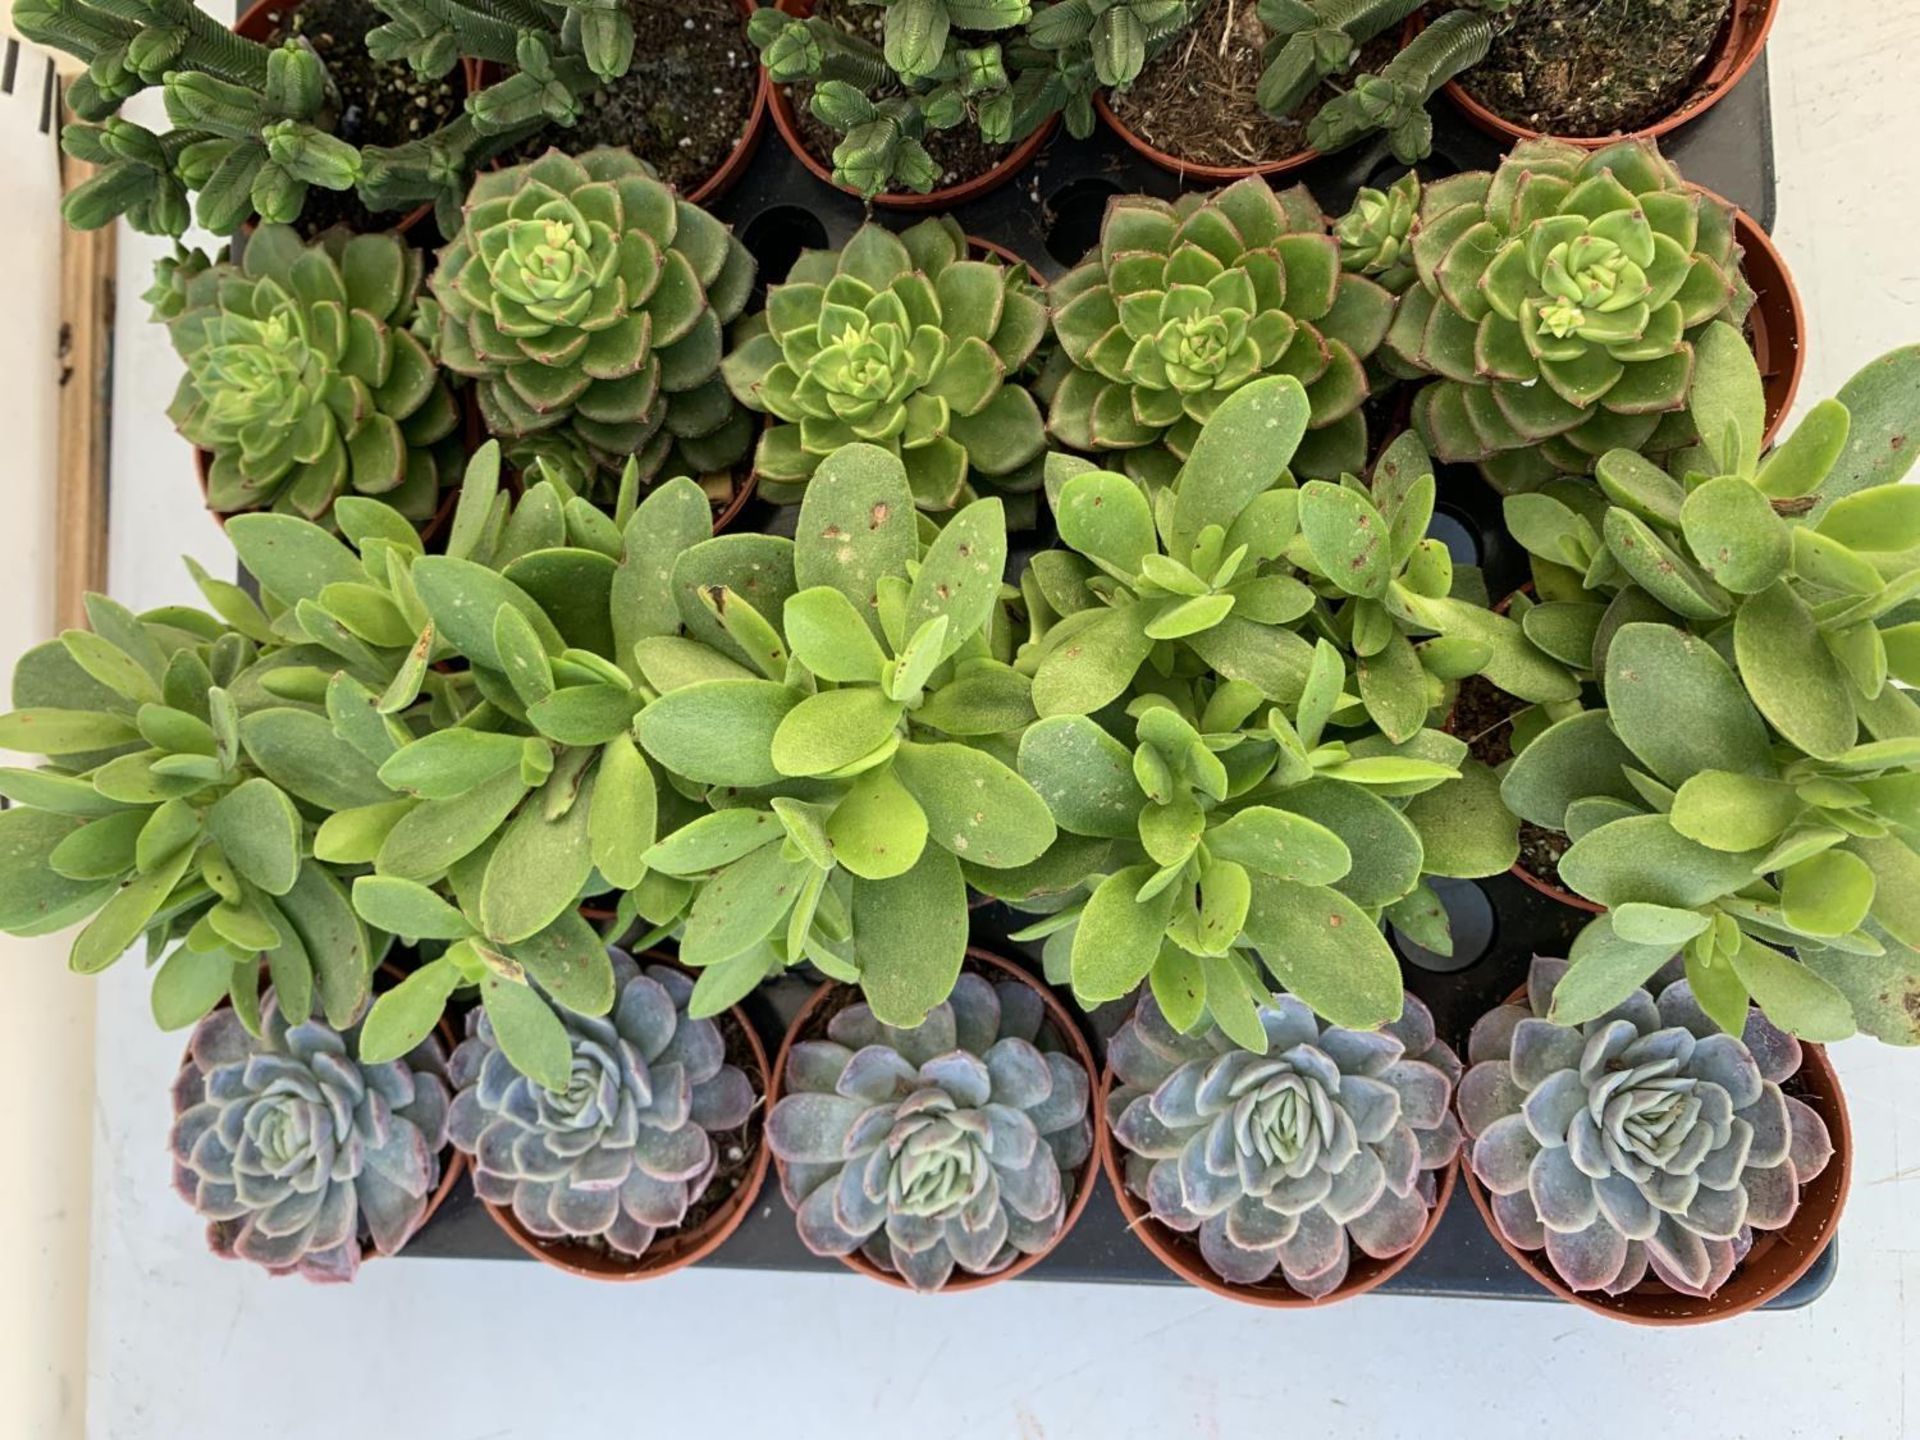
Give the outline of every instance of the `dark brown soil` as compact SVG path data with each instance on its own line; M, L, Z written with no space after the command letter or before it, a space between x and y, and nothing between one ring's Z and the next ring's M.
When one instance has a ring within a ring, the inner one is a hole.
M1459 79L1471 97L1510 122L1549 134L1590 137L1647 127L1673 112L1689 97L1733 6L1749 0L1529 0L1495 42L1488 56Z
M417 76L406 64L375 61L365 52L364 34L388 18L365 0L305 0L297 6L268 16L274 27L268 44L296 35L305 37L325 64L339 95L340 111L331 131L355 146L404 144L437 130L460 113L466 89L458 67L436 80ZM402 218L404 211L369 212L353 190L337 192L310 186L296 228L309 238L339 223L361 232L390 228Z
M746 34L745 18L733 0L627 0L637 36L634 57L628 72L585 99L580 118L572 128L549 127L518 148L512 159L532 159L554 144L572 154L603 146L625 146L652 165L664 179L686 192L695 189L721 167L747 130L758 81L758 57Z
M1512 757L1511 724L1513 717L1526 707L1526 703L1506 694L1482 676L1472 675L1461 682L1446 727L1447 732L1468 743L1472 756L1495 769Z
M1014 146L988 144L981 138L976 124L970 118L949 129L928 131L922 142L941 173L936 188L943 189L962 184L985 173L1004 160ZM812 84L788 86L799 134L808 151L823 166L831 170L833 150L843 137L811 113ZM819 0L813 14L879 46L883 43L886 9L844 0ZM869 95L875 102L903 93L898 87L888 87Z
M1564 892L1567 888L1560 878L1558 867L1560 858L1570 847L1571 841L1566 835L1523 821L1520 827L1520 850L1518 862L1530 875Z
M1257 104L1257 87L1265 66L1262 49L1268 36L1249 0L1210 4L1197 23L1150 60L1134 84L1107 97L1116 116L1153 148L1192 163L1226 167L1256 165L1286 159L1308 149L1307 124L1344 87L1324 82L1291 117L1276 120ZM1395 54L1399 40L1398 29L1364 46L1351 74L1373 71Z

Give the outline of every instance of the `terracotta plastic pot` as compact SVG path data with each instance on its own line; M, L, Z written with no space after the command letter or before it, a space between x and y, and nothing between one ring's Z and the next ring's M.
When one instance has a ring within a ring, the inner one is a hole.
M1750 316L1752 346L1761 372L1767 412L1766 444L1772 444L1791 408L1805 368L1805 312L1786 261L1764 228L1743 210L1733 206L1735 233L1743 252L1742 270L1757 299ZM1724 204L1731 204L1702 186L1701 192Z
M765 1105L750 1116L747 1129L755 1148L745 1176L738 1188L692 1229L661 1235L635 1260L583 1244L537 1238L522 1225L509 1206L480 1201L495 1223L524 1252L545 1264L581 1278L613 1282L630 1282L656 1279L694 1264L715 1252L743 1223L757 1200L767 1172L769 1152L764 1133ZM727 1060L745 1069L759 1096L768 1097L769 1076L766 1053L750 1020L736 1007L724 1013L732 1023ZM680 968L669 957L649 952L638 958L649 964L662 964Z
M1752 1311L1785 1292L1809 1270L1830 1245L1851 1184L1851 1125L1839 1080L1822 1045L1803 1044L1801 1070L1782 1088L1814 1110L1826 1124L1835 1152L1822 1173L1802 1188L1799 1210L1782 1231L1756 1232L1753 1247L1719 1291L1707 1299L1679 1294L1651 1276L1636 1288L1617 1298L1598 1292L1576 1292L1562 1280L1542 1251L1530 1252L1515 1246L1501 1231L1493 1215L1490 1197L1463 1155L1459 1163L1467 1189L1490 1234L1517 1265L1552 1295L1599 1315L1647 1326L1685 1326L1722 1320ZM1524 1003L1524 985L1508 1001Z
M1155 1220L1147 1206L1126 1187L1124 1171L1124 1149L1108 1131L1107 1100L1116 1078L1110 1067L1102 1075L1097 1098L1104 1170L1126 1222L1126 1229L1170 1271L1189 1284L1226 1299L1263 1308L1292 1309L1324 1308L1369 1292L1406 1268L1432 1238L1450 1201L1461 1162L1457 1157L1436 1173L1436 1199L1417 1242L1398 1255L1378 1261L1352 1248L1348 1276L1335 1290L1315 1300L1290 1288L1277 1270L1269 1280L1256 1285L1232 1284L1218 1277L1201 1254L1198 1241Z
M1022 1274L1045 1259L1071 1231L1088 1204L1106 1147L1104 1126L1096 1115L1092 1127L1092 1150L1076 1176L1075 1192L1058 1235L1048 1250L1018 1258L1005 1268L990 1275L976 1275L958 1268L936 1294L944 1295L978 1290ZM966 953L970 966L992 978L1006 978L1027 985L1039 995L1058 1038L1066 1045L1068 1053L1083 1065L1090 1079L1097 1073L1095 1060L1074 1017L1046 987L1016 966L987 951L969 947ZM794 1018L785 1035L776 1060L768 1110L779 1100L790 1053L798 1042L822 1034L827 1019L860 999L856 988L831 981L817 989ZM848 1269L901 1290L912 1290L902 1278L883 1269L859 1251L839 1258ZM776 1158L774 1164L784 1182L785 1166Z
M1457 78L1446 83L1444 92L1478 129L1507 141L1548 138L1595 150L1623 139L1655 139L1700 116L1723 98L1742 80L1762 53L1782 0L1732 0L1731 13L1708 55L1702 77L1687 100L1661 120L1639 129L1597 137L1549 136L1507 120L1470 95ZM1426 20L1418 15L1409 21L1405 37L1409 39L1423 28Z
M1133 150L1148 161L1182 179L1196 179L1224 184L1257 175L1269 177L1302 168L1320 157L1320 151L1310 148L1280 159L1255 165L1227 166L1209 164L1183 159L1155 147L1122 121L1108 103L1103 93L1095 92L1094 106L1102 121Z
M802 138L790 86L769 84L768 91L773 124L795 157L810 172L824 182L879 207L915 211L927 210L944 211L975 199L1003 186L1027 165L1052 136L1060 121L1055 113L986 172L951 187L937 188L925 194L910 192L885 192L869 197L859 197L857 192L835 181L831 169L813 154ZM810 18L816 0L778 0L777 10L797 18Z

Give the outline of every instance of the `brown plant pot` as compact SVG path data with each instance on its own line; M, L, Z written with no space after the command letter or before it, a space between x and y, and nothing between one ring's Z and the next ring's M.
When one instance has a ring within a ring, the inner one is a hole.
M585 1244L543 1240L526 1229L508 1206L480 1201L495 1223L524 1252L543 1263L577 1277L612 1282L629 1282L655 1279L697 1263L717 1250L744 1222L758 1198L768 1167L769 1152L764 1133L765 1114L769 1106L767 1054L750 1020L736 1007L724 1012L744 1041L737 1054L729 1047L728 1061L742 1065L764 1103L748 1120L748 1130L755 1148L742 1184L694 1228L659 1237L636 1259L625 1258ZM681 969L672 958L652 951L636 958Z
M1075 1193L1053 1245L1038 1254L1023 1255L1001 1270L989 1275L976 1275L958 1268L936 1294L942 1295L975 1291L1018 1276L1044 1260L1072 1230L1088 1204L1107 1147L1103 1123L1095 1115L1092 1126L1092 1150L1075 1178ZM1018 967L985 950L968 947L967 962L993 976L1013 979L1032 988L1040 996L1050 1021L1072 1057L1083 1065L1090 1080L1097 1072L1093 1055L1074 1017L1048 989ZM785 1072L793 1047L823 1025L831 1015L858 1001L857 989L831 981L819 987L798 1012L788 1028L777 1057L767 1103L768 1113L781 1097ZM903 1279L881 1268L861 1252L838 1257L848 1269L901 1290L912 1291ZM774 1164L784 1184L785 1166L776 1156Z
M1788 265L1766 230L1743 210L1732 206L1736 238L1742 249L1742 271L1756 298L1750 315L1751 343L1761 373L1767 418L1763 446L1772 444L1793 404L1805 367L1805 311ZM1696 187L1719 203L1732 204L1702 187Z
M1403 1253L1378 1261L1353 1248L1347 1277L1335 1290L1315 1300L1292 1289L1279 1274L1257 1285L1232 1284L1220 1278L1204 1260L1197 1241L1159 1222L1125 1184L1123 1148L1111 1134L1107 1119L1107 1100L1116 1078L1110 1066L1102 1074L1097 1095L1102 1162L1128 1230L1164 1267L1189 1284L1231 1301L1265 1308L1286 1309L1324 1308L1372 1291L1407 1267L1432 1238L1449 1203L1462 1162L1458 1156L1438 1172L1435 1201L1419 1239Z
M880 207L911 211L944 211L980 197L1006 184L1031 161L1052 135L1059 124L1059 114L1051 116L990 169L957 185L936 189L924 194L913 192L882 192L868 198L834 180L832 171L809 150L799 130L797 116L789 85L767 84L772 121L796 159L817 178L839 190ZM777 0L776 9L795 18L810 18L816 0Z
M1669 114L1652 124L1638 129L1598 137L1548 136L1507 120L1471 96L1457 79L1446 82L1445 94L1477 128L1508 143L1545 137L1593 150L1626 139L1656 139L1707 112L1738 84L1760 57L1782 0L1732 0L1731 12L1707 59L1704 74L1688 98ZM1409 20L1404 39L1410 39L1424 28L1425 19L1418 15Z
M1822 1173L1801 1189L1800 1206L1784 1230L1755 1233L1753 1248L1718 1292L1706 1299L1680 1294L1651 1276L1621 1297L1572 1290L1553 1268L1544 1251L1530 1252L1515 1246L1498 1227L1489 1196L1463 1152L1459 1165L1467 1190L1492 1237L1522 1270L1556 1297L1603 1316L1645 1326L1687 1326L1723 1320L1755 1310L1786 1291L1807 1272L1828 1248L1850 1187L1852 1154L1850 1121L1839 1080L1823 1046L1803 1043L1801 1069L1783 1088L1813 1109L1827 1126L1835 1153ZM1511 994L1507 1003L1525 1003L1526 986Z
M1173 174L1183 180L1194 179L1223 184L1254 176L1271 177L1301 168L1320 158L1320 151L1310 148L1280 159L1255 165L1229 166L1209 164L1183 159L1155 147L1123 122L1108 103L1104 94L1096 91L1093 101L1096 111L1105 124L1135 152L1156 166Z

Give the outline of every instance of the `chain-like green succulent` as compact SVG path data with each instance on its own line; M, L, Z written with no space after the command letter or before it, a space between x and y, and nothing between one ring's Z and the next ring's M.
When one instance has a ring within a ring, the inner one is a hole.
M463 227L442 253L432 284L442 308L441 351L446 367L476 380L476 393L487 428L509 444L563 428L611 471L635 456L644 479L674 468L699 473L725 469L746 453L753 427L719 377L724 329L744 308L754 273L751 257L722 224L675 194L628 151L605 147L576 158L552 151L537 161L483 174L470 191Z
M1519 145L1496 173L1460 175L1427 187L1412 251L1421 283L1406 293L1387 344L1403 360L1441 378L1417 397L1415 419L1428 446L1444 461L1482 461L1497 484L1522 489L1556 470L1583 474L1609 449L1670 450L1690 440L1684 413L1694 370L1693 340L1716 318L1740 323L1753 299L1741 276L1730 206L1688 185L1651 142L1622 142L1592 153L1549 140Z
M155 304L176 311L168 330L187 368L168 412L183 436L210 454L208 503L221 514L269 508L321 519L342 494L380 495L417 523L431 516L458 463L448 442L457 426L457 408L429 350L410 329L420 309L421 256L393 234L350 235L338 229L307 245L287 226L269 225L249 236L241 263L204 267L166 261L156 277Z
M963 503L982 485L996 482L1030 489L1038 476L1021 477L1045 448L1045 424L1022 375L1047 332L1046 308L1023 269L970 258L959 224L945 217L922 222L899 236L874 223L863 226L840 252L808 252L769 294L765 310L741 326L722 372L740 402L775 419L760 440L754 464L767 497L794 500L824 458L855 441L882 446L901 457L920 508L943 512Z

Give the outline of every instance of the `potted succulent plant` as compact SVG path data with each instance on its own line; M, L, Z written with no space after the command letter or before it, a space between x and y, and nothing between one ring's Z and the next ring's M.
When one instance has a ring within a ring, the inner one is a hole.
M766 1134L802 1239L815 1253L836 1256L858 1272L921 1292L962 1292L1017 1275L1042 1259L1066 1235L1089 1199L1099 1145L1089 1108L1093 1059L1074 1021L1060 1004L1019 970L984 951L969 951L969 967L919 1025L904 1029L885 1024L849 987L828 983L797 1014L780 1054Z
M1506 770L1501 793L1511 811L1573 839L1559 866L1563 882L1607 910L1577 940L1555 1014L1574 1024L1609 1010L1683 946L1694 995L1732 1033L1751 998L1775 1024L1807 1040L1841 1039L1855 1030L1910 1039L1915 1023L1899 1003L1920 936L1910 905L1920 861L1909 842L1906 802L1920 758L1920 711L1902 687L1913 661L1901 608L1920 586L1910 547L1920 542L1920 511L1900 478L1916 361L1902 351L1868 367L1770 453L1760 448L1764 409L1758 368L1736 331L1715 325L1701 335L1691 417L1704 442L1674 458L1671 474L1629 450L1602 457L1596 482L1564 483L1507 500L1508 523L1558 597L1524 616L1525 629L1599 682L1605 706L1570 713L1534 735Z
M321 1283L352 1281L363 1259L395 1254L432 1215L460 1175L461 1156L446 1148L450 1099L443 1037L431 1032L404 1056L377 1064L355 1059L356 1025L338 1029L318 1019L290 1022L273 992L245 1007L237 1002L214 1010L197 1024L173 1089L174 1122L169 1139L176 1191L207 1221L208 1246L217 1254L249 1260L275 1274L296 1274Z
M1431 1235L1451 1193L1462 1134L1450 1108L1461 1062L1435 1034L1431 1014L1410 994L1397 1017L1385 1027L1357 1032L1318 1021L1309 1007L1291 995L1275 995L1259 1012L1267 1054L1249 1053L1216 1028L1190 1033L1174 1027L1148 992L1110 1042L1101 1102L1109 1133L1105 1163L1130 1230L1175 1274L1217 1294L1254 1304L1283 1307L1329 1303L1371 1290L1407 1264Z
M451 1140L472 1161L474 1189L498 1224L528 1253L569 1273L607 1280L651 1279L693 1263L716 1250L749 1214L767 1169L761 1110L768 1084L767 1059L751 1024L735 1009L714 1020L688 1016L693 982L657 956L644 968L617 950L612 956L616 1000L606 1016L562 1015L572 1059L565 1088L547 1089L513 1067L484 1008L468 1012L467 1037L453 1053L448 1073L455 1091L448 1120Z
M1606 1011L1578 1024L1557 1023L1558 992L1571 972L1564 960L1536 958L1524 993L1476 1022L1468 1047L1472 1067L1459 1085L1459 1116L1470 1139L1467 1186L1503 1248L1546 1288L1597 1313L1648 1324L1683 1324L1730 1317L1763 1305L1805 1272L1828 1244L1847 1191L1850 1158L1846 1110L1836 1078L1820 1047L1799 1042L1750 1009L1731 1030L1707 1013L1693 987L1671 967Z

